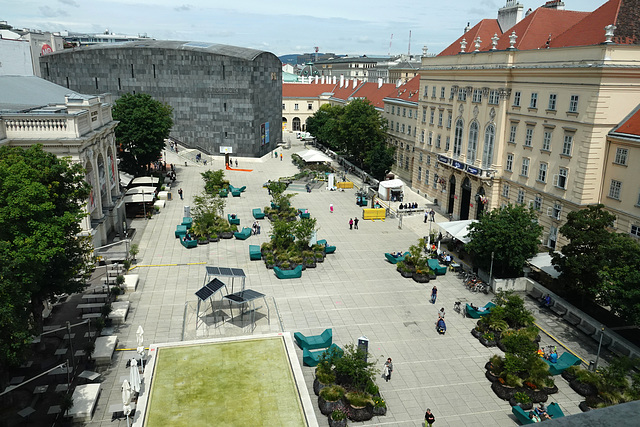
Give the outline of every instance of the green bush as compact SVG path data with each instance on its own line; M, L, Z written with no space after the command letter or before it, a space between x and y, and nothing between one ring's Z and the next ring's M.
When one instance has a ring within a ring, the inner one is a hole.
M373 405L373 401L370 395L363 392L355 391L346 393L346 399L352 406L357 407L364 407L369 404Z
M366 353L352 344L346 344L343 356L335 361L335 370L338 378L357 389L362 391L369 381L373 381L378 372L373 362L369 362L365 360Z
M337 421L341 421L345 419L346 419L346 414L341 410L337 409L333 411L330 416L331 416L332 420Z
M517 403L528 404L532 402L532 401L529 395L523 392L519 392L515 393L514 398Z
M334 402L338 401L344 397L346 392L344 388L338 385L331 385L333 386L326 387L319 391L320 396L327 401Z
M373 399L373 406L376 408L381 408L386 407L386 403L384 399L381 398L383 397L378 396L374 396Z
M365 388L365 392L373 396L378 395L379 393L379 388L373 381L369 381L371 382L368 382Z

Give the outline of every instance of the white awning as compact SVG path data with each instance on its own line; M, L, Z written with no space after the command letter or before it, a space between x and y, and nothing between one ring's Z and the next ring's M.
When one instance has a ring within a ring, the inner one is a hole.
M477 222L477 220L463 220L459 221L451 221L447 222L437 223L444 231L448 233L454 238L464 243L468 243L470 240L468 236L469 229L468 228L470 224Z
M394 180L379 181L379 186L386 188L402 188L404 184L402 180L398 179L392 179Z
M156 187L148 186L137 186L139 187L134 187L127 190L125 194L125 195L140 194L155 194L155 193L157 189Z
M551 277L555 278L559 277L560 273L554 267L551 261L552 259L551 255L547 252L543 253L539 253L534 257L527 261L528 263L551 276Z
M159 182L159 178L153 177L140 177L133 179L131 182L131 186L143 186L155 185Z
M130 195L126 195L123 199L125 204L130 203L134 203L153 202L155 195L151 194L132 194Z
M319 162L331 162L331 158L321 152L314 150L307 150L295 153L300 156L304 161L308 163Z
M125 172L119 172L120 182L123 187L127 187L134 177L131 175Z

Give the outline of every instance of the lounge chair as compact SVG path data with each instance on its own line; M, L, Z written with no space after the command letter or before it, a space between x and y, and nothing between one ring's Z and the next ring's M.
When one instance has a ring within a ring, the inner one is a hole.
M237 216L234 218L231 217L231 214L228 214L228 220L230 224L240 225L240 221L239 216L235 215Z
M427 264L428 262L429 269L430 267L434 271L436 275L445 275L447 271L447 267L445 266L441 266L438 261L437 259L428 259Z
M535 423L534 422L530 417L529 419L529 412L525 412L520 406L513 406L512 408L512 412L516 417L519 422L524 425L531 424Z
M183 225L187 227L189 229L191 228L193 223L193 219L190 217L183 217L182 224Z
M275 265L273 269L276 275L279 279L285 279L300 278L302 274L302 267L303 266L299 265L294 269L290 270L283 270L276 266Z
M495 307L495 303L489 302L484 306L485 310L484 311L480 311L473 308L468 304L466 304L466 312L467 316L475 319L479 319L481 317L488 315L493 307Z
M261 210L260 208L257 208L252 210L253 217L256 219L264 219L265 215Z
M251 229L247 227L245 227L239 232L234 232L234 237L237 239L241 240L245 240L251 236Z
M186 235L187 231L187 227L184 225L178 225L176 228L175 233L174 233L176 238L182 238Z
M218 194L219 194L220 197L228 197L228 190L224 189L221 189Z
M335 252L336 250L336 246L327 245L326 247L325 245L325 254L331 254Z
M568 352L564 352L558 359L557 363L551 363L548 359L543 359L549 366L549 371L551 375L559 375L570 366L576 366L581 364L581 359L574 355Z
M186 248L193 248L197 246L198 241L194 239L192 240L185 240L182 238L181 237L180 241L182 245Z
M560 407L556 402L552 402L551 404L547 405L546 410L549 415L554 419L564 417L565 415Z
M401 261L404 261L405 257L410 254L409 252L405 252L403 255L396 257L395 257L389 253L385 253L385 256L388 261L393 264L396 264Z
M317 366L321 359L324 353L333 353L337 358L341 358L345 352L337 344L333 343L329 347L328 349L316 351L311 351L307 349L303 349L303 363L308 366L313 367Z
M240 197L241 193L241 191L237 189L232 191L231 190L232 197Z
M259 245L249 245L250 260L260 260L261 258L261 250Z
M294 332L294 339L301 349L306 350L321 349L325 349L331 346L332 342L332 329L328 328L319 335L311 336L306 336L299 332Z

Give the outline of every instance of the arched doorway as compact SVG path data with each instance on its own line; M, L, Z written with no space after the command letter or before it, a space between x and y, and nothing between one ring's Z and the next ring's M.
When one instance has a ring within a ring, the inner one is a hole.
M283 131L287 130L287 120L284 116L282 119L282 129Z
M455 197L455 193L456 181L455 176L451 175L451 176L449 180L449 199L447 212L452 215L454 210Z
M476 213L475 217L478 221L479 220L484 211L485 207L486 200L485 195L485 191L483 187L479 187L476 197Z
M460 220L469 220L469 215L471 196L471 184L469 178L465 178L462 183L461 190L461 196L460 216Z
M296 117L292 120L292 130L295 131L300 131L301 129L301 123L300 118Z

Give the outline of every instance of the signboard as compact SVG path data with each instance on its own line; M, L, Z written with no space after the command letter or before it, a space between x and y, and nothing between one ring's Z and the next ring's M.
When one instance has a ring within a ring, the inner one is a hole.
M42 47L41 50L41 55L50 54L48 53L53 53L53 49L49 45L45 43Z
M112 154L108 156L109 176L110 183L110 187L113 188L116 186L116 178L115 163L113 158L113 154Z
M455 160L452 162L452 166L459 169L464 170L465 168L465 164L459 161Z
M449 158L445 156L439 155L438 156L438 161L440 161L442 163L449 164Z
M268 122L261 124L261 145L264 145L269 143L270 141L269 128L269 122Z
M88 199L87 207L88 213L92 213L95 208L96 208L95 195L93 179L93 172L90 172L90 173L86 175L86 180L88 184L89 184L91 188L90 193Z
M479 169L475 167L469 166L467 166L466 171L471 174L476 175L480 174L479 173Z
M233 154L233 152L232 147L220 146L219 150L220 154Z

